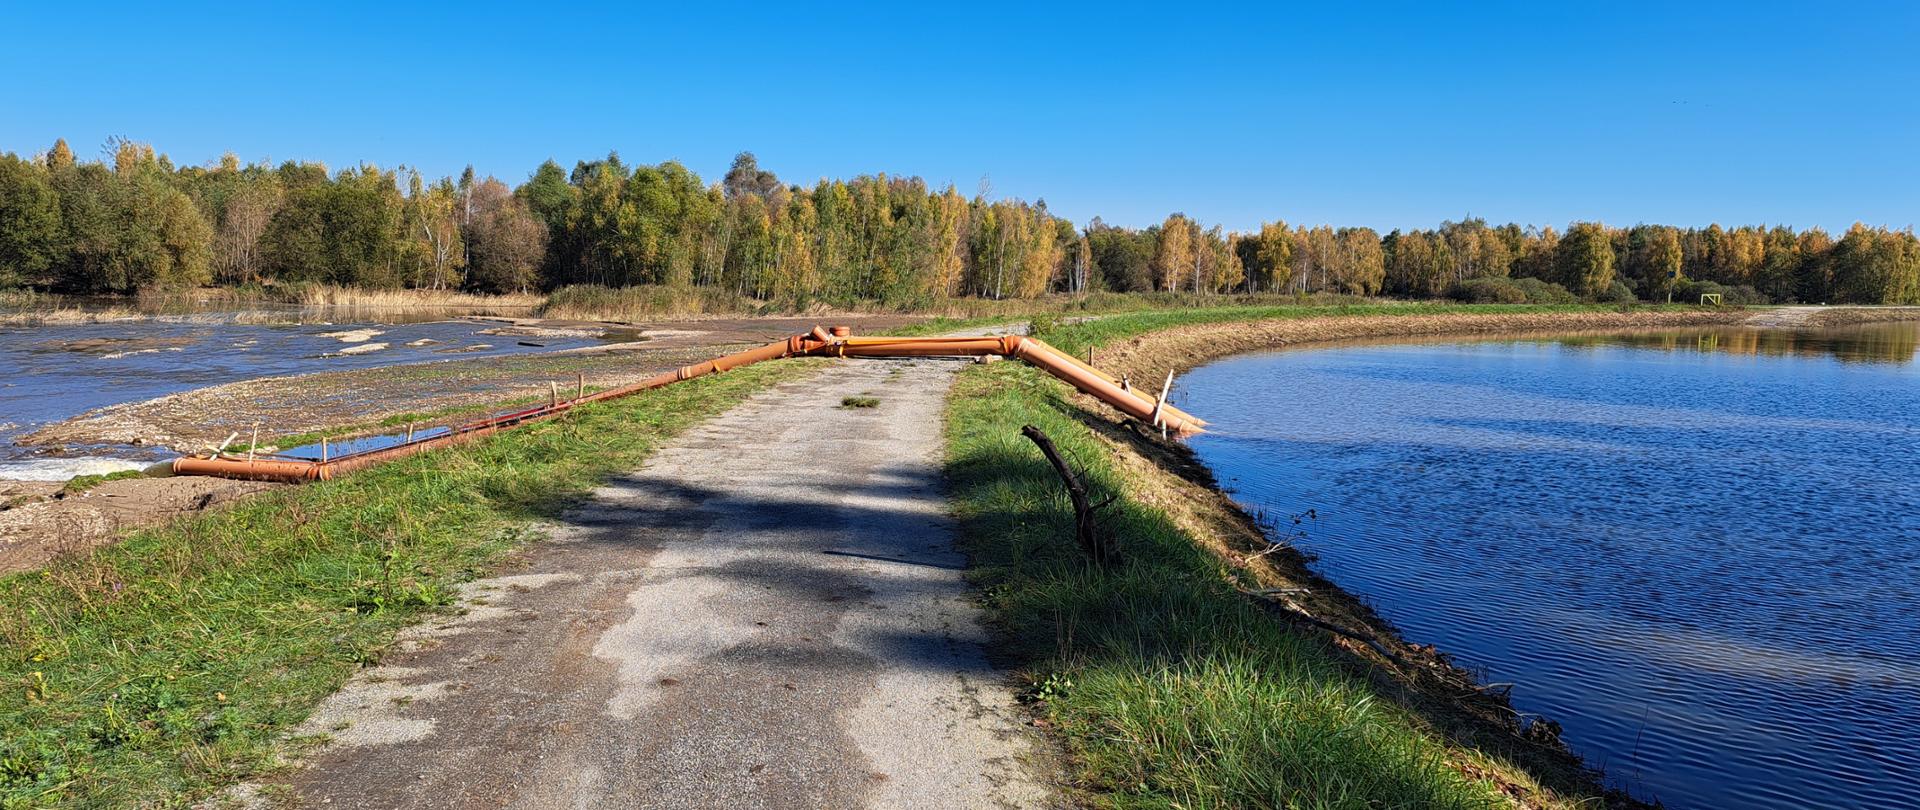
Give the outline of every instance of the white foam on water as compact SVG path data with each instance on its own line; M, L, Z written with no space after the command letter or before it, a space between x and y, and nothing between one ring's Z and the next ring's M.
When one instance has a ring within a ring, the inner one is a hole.
M70 457L57 458L24 459L0 461L0 479L14 480L63 482L80 475L103 475L122 471L144 469L148 464L123 459L103 457Z

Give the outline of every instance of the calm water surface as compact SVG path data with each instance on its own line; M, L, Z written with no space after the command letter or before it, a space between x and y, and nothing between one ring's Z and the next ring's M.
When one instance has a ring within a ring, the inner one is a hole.
M1302 547L1319 555L1319 570L1369 601L1414 640L1439 644L1494 682L1513 682L1516 706L1560 721L1569 744L1623 787L1673 807L1920 807L1920 436L1920 367L1915 361L1916 324L1797 332L1730 329L1561 339L1352 346L1240 356L1189 373L1179 403L1214 424L1193 446L1241 502L1281 515L1318 510Z
M63 448L55 455L13 441L39 427L108 405L139 401L195 388L251 378L524 353L594 345L604 341L583 337L522 337L482 334L503 324L469 319L395 323L250 324L210 315L86 324L0 328L0 478L63 480L72 475L132 468L175 455L161 448L117 446ZM342 340L339 334L356 330L379 332L355 343ZM367 344L385 344L387 348L362 354L340 353Z

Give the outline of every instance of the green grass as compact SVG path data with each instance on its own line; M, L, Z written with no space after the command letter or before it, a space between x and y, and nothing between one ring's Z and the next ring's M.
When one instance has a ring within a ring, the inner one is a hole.
M1462 304L1438 302L1400 302L1376 300L1370 302L1323 305L1239 306L1165 310L1124 313L1073 323L1062 323L1056 319L1043 317L1035 320L1033 332L1060 349L1081 357L1089 346L1097 347L1146 333L1180 326L1265 320L1377 315L1514 314L1562 312L1602 312L1623 310L1623 305L1575 304L1571 305L1481 304ZM1690 310L1698 307L1633 305L1632 310Z
M956 513L991 615L1004 635L1002 650L1029 676L1041 714L1065 741L1078 776L1095 804L1120 808L1452 808L1504 806L1492 785L1472 781L1445 763L1446 749L1402 710L1385 703L1339 665L1323 641L1289 631L1227 585L1221 563L1156 510L1123 496L1108 523L1118 538L1124 563L1104 570L1083 561L1071 539L1071 514L1056 476L1018 429L1025 424L1039 425L1086 474L1097 494L1129 492L1104 449L1064 397L1065 387L1018 363L975 366L961 373L948 416L949 467ZM1222 313L1164 313L1146 317L1195 321Z
M140 470L123 470L104 474L92 474L76 476L69 480L62 489L67 495L83 493L103 483L110 481L141 477L144 472Z
M576 411L569 418L527 426L469 445L415 456L337 480L262 495L221 510L139 533L93 556L64 560L43 571L0 578L0 807L185 806L270 764L274 742L360 666L377 660L397 630L450 603L455 584L478 575L530 538L530 520L555 514L602 478L635 465L666 438L757 390L818 364L818 360L755 366Z

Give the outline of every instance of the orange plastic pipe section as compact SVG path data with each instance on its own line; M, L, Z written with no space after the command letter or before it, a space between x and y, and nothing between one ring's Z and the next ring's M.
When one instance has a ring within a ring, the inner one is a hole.
M1182 437L1203 431L1206 423L1178 409L1122 387L1116 379L1039 340L1022 336L905 338L885 337L849 337L847 327L835 327L831 332L817 326L809 333L669 371L634 383L563 402L488 417L453 427L446 433L323 461L227 456L176 458L171 467L176 474L293 482L319 480L427 450L464 442L502 429L563 414L579 404L615 399L663 386L764 361L799 356L823 356L869 358L905 357L1004 356L1024 360L1141 421L1157 422Z

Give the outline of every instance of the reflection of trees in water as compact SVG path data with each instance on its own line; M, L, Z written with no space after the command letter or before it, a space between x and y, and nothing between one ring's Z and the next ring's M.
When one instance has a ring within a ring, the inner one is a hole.
M1632 334L1577 339L1566 342L1585 345L1627 345L1671 351L1690 351L1744 355L1784 356L1790 355L1831 357L1844 362L1870 362L1911 363L1920 347L1920 327L1910 323L1892 323L1816 330L1756 329L1730 329Z

